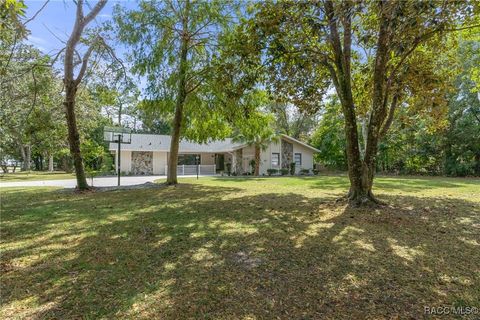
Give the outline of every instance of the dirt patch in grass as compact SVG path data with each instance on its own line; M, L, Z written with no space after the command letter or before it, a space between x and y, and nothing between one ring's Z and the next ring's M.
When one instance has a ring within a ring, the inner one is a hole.
M380 180L376 192L390 206L374 209L353 209L334 202L345 190L345 177L233 180L211 179L185 180L176 188L152 188L81 194L65 194L46 189L2 189L2 233L1 318L47 318L186 319L190 318L223 319L360 319L425 318L423 306L480 306L480 208L479 181L449 180L442 185L439 181L428 181Z

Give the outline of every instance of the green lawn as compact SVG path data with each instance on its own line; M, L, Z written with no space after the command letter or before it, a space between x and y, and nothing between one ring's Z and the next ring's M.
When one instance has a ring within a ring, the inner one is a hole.
M376 194L391 205L381 209L352 209L334 201L347 187L347 178L331 176L300 178L221 178L183 179L178 187L75 194L52 188L20 188L2 189L1 244L1 319L278 319L343 319L424 318L424 306L480 306L480 180L436 178L378 178L376 184Z
M2 173L0 175L0 182L4 182L23 181L46 180L58 180L71 179L75 179L75 175L72 173L68 173L61 171L50 172L36 171L21 171L23 172L9 173L8 174Z

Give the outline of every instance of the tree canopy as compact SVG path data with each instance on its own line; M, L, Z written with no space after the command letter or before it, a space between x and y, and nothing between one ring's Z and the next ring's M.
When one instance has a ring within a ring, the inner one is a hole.
M0 142L2 161L20 160L28 170L32 161L37 169L43 168L44 158L52 169L54 161L66 169L73 162L79 177L79 186L87 187L82 165L96 169L109 166L111 158L101 136L101 126L115 124L131 127L133 131L172 135L168 181L175 185L179 140L186 139L202 143L234 136L259 150L266 141L281 133L309 142L321 151L315 160L329 168L348 170L351 186L347 197L352 204L360 205L377 202L372 190L375 173L411 174L480 175L480 26L478 1L334 1L302 2L285 0L249 3L217 1L141 1L133 7L116 4L110 24L89 28L95 17L105 5L105 0L87 6L82 0L76 3L76 23L65 48L53 55L46 54L27 43L28 24L38 13L26 18L26 2L8 0L1 3L0 75L1 133L3 138ZM106 44L110 41L126 52L126 64L116 56L117 52Z
M344 119L347 162L351 186L348 198L355 204L377 202L372 192L378 146L389 129L399 105L410 108L417 114L428 112L439 118L446 112L450 71L441 65L448 61L449 56L443 56L444 60L438 60L434 53L438 48L449 44L447 35L451 32L465 28L478 28L478 4L453 1L436 2L376 1L360 2L335 2L331 1L311 2L280 1L256 3L252 8L250 19L246 19L238 30L240 39L247 39L238 55L256 55L262 62L264 74L255 80L268 87L282 99L286 99L305 109L319 108L328 89L333 87L339 99ZM363 128L358 124L363 122Z

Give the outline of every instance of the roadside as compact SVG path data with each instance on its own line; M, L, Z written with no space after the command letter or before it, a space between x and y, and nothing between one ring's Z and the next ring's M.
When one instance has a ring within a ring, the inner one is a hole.
M2 180L0 180L0 188L3 187L51 187L76 188L76 179L68 179L66 180L49 180L27 181L11 181L5 182ZM167 177L163 175L154 175L152 176L129 176L121 177L121 185L124 186L138 185L150 182L154 182L155 180L164 179ZM93 178L93 185L92 183L92 179L87 179L87 182L95 187L112 187L117 186L117 176L111 176L109 177L99 177ZM187 175L183 176L179 176L179 178L189 178L196 177L196 175Z
M0 182L26 181L41 180L55 180L74 179L75 177L74 173L68 173L64 171L56 171L52 172L42 171L19 171L21 172L9 173L0 173Z

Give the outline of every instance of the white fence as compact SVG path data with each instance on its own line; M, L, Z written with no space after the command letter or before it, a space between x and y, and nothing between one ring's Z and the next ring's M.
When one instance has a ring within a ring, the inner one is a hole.
M212 175L216 174L216 165L178 165L177 168L177 175L196 175L198 169L198 174L201 175ZM166 164L165 168L165 172L166 174L168 170L168 166Z

